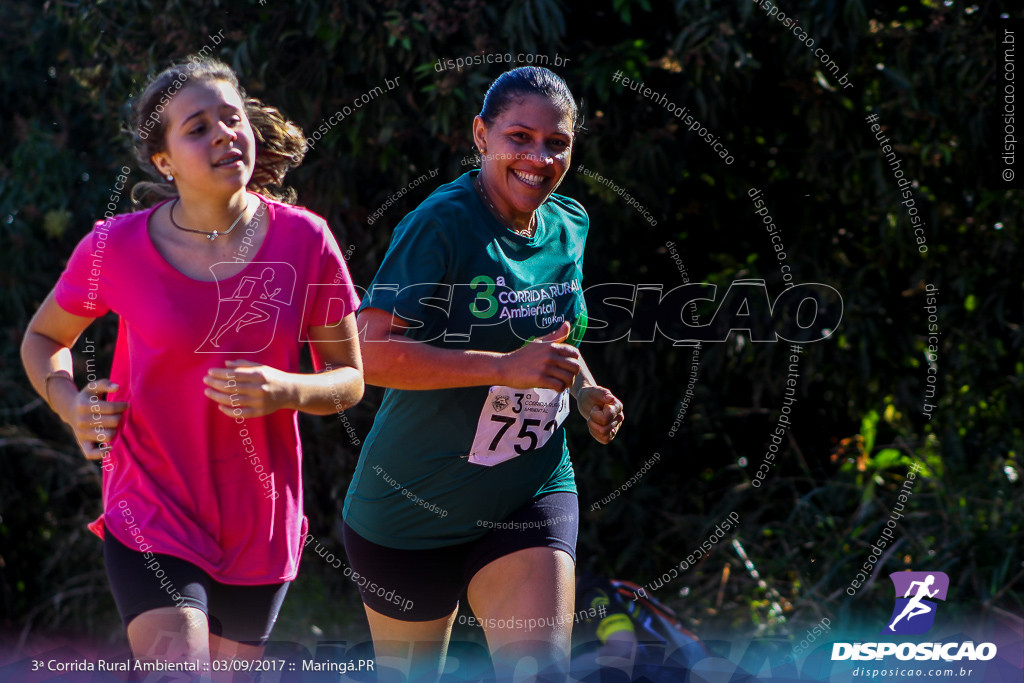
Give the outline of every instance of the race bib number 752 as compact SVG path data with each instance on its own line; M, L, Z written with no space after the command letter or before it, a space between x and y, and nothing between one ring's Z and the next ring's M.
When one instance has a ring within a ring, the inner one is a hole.
M545 445L569 413L569 390L560 392L544 388L516 389L505 386L491 386L481 411L469 459L471 463L486 466L492 466L535 450Z

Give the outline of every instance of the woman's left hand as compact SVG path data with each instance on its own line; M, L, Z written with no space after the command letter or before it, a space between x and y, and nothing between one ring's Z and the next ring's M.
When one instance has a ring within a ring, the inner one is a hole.
M579 390L577 397L578 406L580 411L588 421L588 427L592 436L602 444L607 444L613 439L624 419L623 404L611 391L606 388L598 386L589 386Z
M225 362L225 367L210 368L203 380L206 385L204 392L206 396L216 402L221 412L232 417L251 418L264 416L291 406L292 384L289 380L289 374L274 368L247 360L230 360Z

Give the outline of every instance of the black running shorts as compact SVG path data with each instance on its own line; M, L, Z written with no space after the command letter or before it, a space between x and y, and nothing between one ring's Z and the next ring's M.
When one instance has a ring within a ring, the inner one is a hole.
M128 625L136 616L155 608L182 606L195 607L208 616L210 633L235 641L256 645L264 645L269 637L289 586L289 582L261 585L231 585L218 582L196 565L174 556L154 553L151 559L146 559L143 553L127 547L108 532L104 534L104 552L107 572L114 598L126 629ZM174 592L180 596L179 600L171 599Z
M380 614L405 621L430 621L450 615L458 606L460 597L475 574L492 561L526 548L549 547L564 550L575 563L578 528L578 498L575 493L557 492L540 496L514 512L479 539L466 543L430 549L409 550L392 548L374 543L362 537L345 523L343 529L345 550L352 568L360 577L359 588L364 604Z

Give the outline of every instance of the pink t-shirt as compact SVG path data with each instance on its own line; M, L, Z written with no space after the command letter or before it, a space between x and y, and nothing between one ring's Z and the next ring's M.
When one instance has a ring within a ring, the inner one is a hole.
M107 400L129 402L104 465L103 490L104 513L88 527L102 539L105 530L131 549L173 555L193 563L224 584L254 585L294 580L308 523L303 513L300 445L296 410L282 410L256 419L224 415L204 393L203 379L210 367L223 367L228 359L247 359L288 372L299 372L300 349L311 327L337 324L360 305L345 262L325 220L310 211L262 198L269 213L269 229L258 252L237 255L251 261L238 275L218 278L217 271L234 264L212 266L213 282L195 281L175 269L157 251L148 233L148 220L155 208L102 221L78 244L54 291L58 305L73 315L97 317L113 310L121 319L110 379L120 386Z

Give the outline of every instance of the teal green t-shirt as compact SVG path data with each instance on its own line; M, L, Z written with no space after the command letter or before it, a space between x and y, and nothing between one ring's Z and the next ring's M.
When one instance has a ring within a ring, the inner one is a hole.
M566 395L551 401L528 389L495 390L484 386L420 391L387 389L371 430L367 436L345 500L343 515L350 527L372 542L394 548L423 549L464 543L482 537L490 527L542 493L577 492L563 426L542 411L569 406ZM439 188L396 226L388 251L362 305L396 313L413 324L402 340L379 343L427 343L439 347L507 353L569 321L572 328L568 342L578 346L586 327L586 309L582 287L582 264L589 219L580 203L553 193L536 212L537 225L533 238L518 235L501 224L486 207L472 184L474 170ZM504 453L511 458L489 466L471 462L470 453Z

